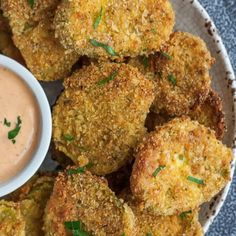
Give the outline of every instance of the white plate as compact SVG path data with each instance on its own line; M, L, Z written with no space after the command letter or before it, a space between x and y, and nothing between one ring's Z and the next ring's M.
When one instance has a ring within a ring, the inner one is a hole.
M211 71L213 82L212 86L219 94L223 100L224 111L226 115L226 122L228 130L225 135L224 142L228 147L232 147L234 152L234 156L236 156L236 152L235 145L236 141L235 128L236 88L236 84L233 70L228 57L227 53L220 37L218 34L214 24L204 9L197 0L170 0L174 8L176 16L176 25L175 30L186 31L199 36L203 38L216 61L216 62ZM210 202L205 204L201 207L200 220L205 233L219 212L227 196L231 183L229 183L223 191L219 194ZM61 83L57 81L53 83L42 83L43 86L52 105L55 101L57 96L62 88ZM55 163L50 158L50 153L42 166L42 170L51 170L55 169ZM231 169L231 176L233 176L235 161L235 157Z

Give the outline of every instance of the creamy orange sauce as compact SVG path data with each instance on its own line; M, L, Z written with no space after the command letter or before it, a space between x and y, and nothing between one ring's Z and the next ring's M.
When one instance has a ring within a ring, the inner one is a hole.
M22 79L18 77L15 73L5 68L0 66L0 183L1 183L10 179L21 171L26 166L33 154L38 143L38 137L40 130L40 117L39 108L35 97L30 89ZM17 118L18 116L22 122L20 130L17 136L13 139L8 139L8 133L16 128ZM4 123L4 119L11 123L11 127L7 127Z

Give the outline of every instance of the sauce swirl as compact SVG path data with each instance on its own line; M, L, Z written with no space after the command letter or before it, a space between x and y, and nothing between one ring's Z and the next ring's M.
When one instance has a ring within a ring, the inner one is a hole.
M0 66L0 183L3 183L19 173L27 164L32 156L38 144L38 138L40 131L40 114L38 105L36 99L31 90L21 78L13 72L4 67Z

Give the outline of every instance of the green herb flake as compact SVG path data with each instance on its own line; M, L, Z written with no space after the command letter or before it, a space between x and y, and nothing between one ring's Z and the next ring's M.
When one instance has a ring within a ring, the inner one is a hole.
M152 33L156 34L157 33L157 29L155 28L153 28L151 29Z
M75 139L72 135L66 134L65 136L64 134L64 139L67 141L73 141Z
M101 7L99 14L96 19L93 25L93 28L96 29L97 29L98 26L102 18L103 14L103 8Z
M86 170L91 168L93 165L92 163L88 163L88 164L82 167L79 167L75 169L71 169L67 171L68 176L69 175L78 174L85 173Z
M35 0L28 0L28 4L29 4L31 8L33 8L35 3Z
M97 85L100 86L102 86L111 81L115 79L118 74L118 72L116 71L111 74L111 75L106 78L99 81L98 81Z
M12 130L8 132L8 138L9 140L13 140L15 141L12 141L12 142L14 145L16 141L15 140L15 137L19 134L21 127L22 122L20 116L17 117L17 122L15 128Z
M142 63L145 69L148 68L149 64L149 61L148 57L144 56L142 58Z
M125 233L122 233L122 236L126 236Z
M160 52L163 57L169 60L172 60L173 59L172 56L165 52L162 51Z
M188 176L187 179L192 182L202 185L204 185L204 181L200 179L194 178L196 177Z
M181 160L184 160L184 155L181 154L177 157Z
M168 79L170 83L172 83L173 86L176 86L176 81L175 77L171 74L172 75L168 75Z
M151 234L150 232L145 235L147 236L153 236L152 233Z
M165 166L160 166L153 172L153 176L156 177L159 173L161 171L167 167Z
M97 41L98 40L92 39L89 40L89 41L92 45L96 47L100 47L104 49L107 53L113 56L118 56L118 55L111 46L108 45Z
M75 236L89 236L89 234L85 231L84 231L82 222L80 221L66 221L65 223L64 221L65 228L68 230L72 231L72 235Z
M4 117L4 125L8 127L12 126L11 125L11 122L7 121L6 117L5 119Z
M179 216L182 220L186 219L187 216L192 213L191 209L190 211L182 212Z
M14 139L12 139L12 143L15 144L16 142L16 140Z

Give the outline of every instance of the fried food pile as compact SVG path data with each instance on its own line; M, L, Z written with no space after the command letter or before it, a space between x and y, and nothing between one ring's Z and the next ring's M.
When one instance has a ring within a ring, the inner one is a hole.
M123 0L119 1L43 0L1 0L2 14L0 20L0 52L21 62L41 81L52 81L62 79L64 88L53 108L53 132L51 152L53 159L57 161L62 170L51 175L36 175L27 184L0 201L0 235L13 236L17 235L40 236L94 235L99 236L199 236L205 234L198 220L198 213L202 204L209 201L224 188L230 179L230 166L233 156L232 151L221 142L226 129L222 101L220 97L211 87L210 70L215 61L203 40L199 37L186 32L173 32L175 16L169 0Z

